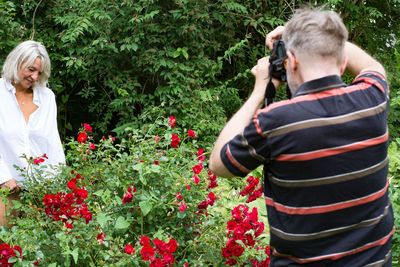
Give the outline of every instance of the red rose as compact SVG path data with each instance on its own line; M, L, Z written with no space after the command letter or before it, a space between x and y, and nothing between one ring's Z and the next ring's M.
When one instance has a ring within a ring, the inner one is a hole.
M175 125L177 120L175 117L171 116L169 118L169 122L172 129Z
M130 255L130 254L135 253L135 251L133 247L129 244L125 246L125 252Z
M74 179L71 179L68 183L67 181L67 185L70 189L74 190L72 189L76 189L76 185L77 181L74 177Z
M225 265L229 265L233 266L237 264L237 261L234 259L232 258L228 260L225 262Z
M239 246L237 246L232 250L232 254L237 257L239 257L241 254L242 256L242 254L244 250L244 248L238 245Z
M171 266L174 262L174 258L172 254L171 253L167 253L163 255L162 254L163 260L166 262L164 263L171 264Z
M159 258L154 258L152 259L151 260L150 267L162 267L163 265L163 261Z
M175 148L179 145L180 141L180 139L178 135L174 134L172 134L171 147Z
M184 212L187 208L187 204L186 206L185 202L181 201L180 204L180 212Z
M88 124L84 123L84 129L87 131L91 133L92 131L92 127Z
M179 200L183 199L183 198L180 194L180 192L176 193L178 194L175 194L176 199Z
M88 191L84 189L78 189L78 188L73 191L73 192L75 196L75 197L83 199L86 199L88 196Z
M199 182L199 179L195 174L193 177L195 185L196 184L200 183Z
M147 246L146 246L141 249L141 251L142 259L145 261L151 260L149 259L154 256L155 252L153 247Z
M193 167L192 168L192 169L195 174L199 174L203 168L203 165L202 164L198 164Z
M103 245L102 244L105 239L106 234L104 233L99 233L97 236L97 240L99 243L99 245Z
M175 239L171 239L166 245L166 248L169 253L174 253L176 251L177 247L177 241Z
M142 236L140 240L140 244L143 246L148 247L146 246L150 246L150 239L146 236Z
M160 254L164 254L162 253L166 252L166 245L163 241L158 239L154 239L153 242L156 247L160 253Z
M200 148L197 153L198 159L201 163L203 163L205 159L204 150L205 149Z
M88 138L86 133L84 132L80 132L82 133L79 133L77 140L79 143L85 143L85 142L87 139Z
M230 248L229 247L225 247L221 252L222 256L225 258L229 258L232 254L232 252Z
M195 132L189 129L188 132L188 137L195 138L196 135Z

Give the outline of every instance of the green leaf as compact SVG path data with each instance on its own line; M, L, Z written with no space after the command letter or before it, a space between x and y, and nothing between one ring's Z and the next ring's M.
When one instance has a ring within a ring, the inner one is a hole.
M181 51L183 56L184 56L186 60L190 57L189 56L186 50L182 49Z
M103 229L105 228L107 223L110 219L110 217L106 216L103 212L99 212L98 214L97 212L97 221Z
M8 261L8 263L13 263L17 262L18 258L16 257L11 257Z
M144 216L146 216L151 210L153 206L152 206L151 202L147 201L141 201L139 204L139 205Z
M74 249L71 253L71 254L73 257L75 263L76 265L78 261L79 249L80 248L78 248Z
M151 171L155 173L160 173L161 171L161 167L159 165L155 165L155 164L151 166Z
M124 217L120 216L117 219L115 226L116 230L117 229L123 230L128 228L130 224Z
M18 209L22 207L22 206L21 202L14 200L12 200L13 206L14 209Z

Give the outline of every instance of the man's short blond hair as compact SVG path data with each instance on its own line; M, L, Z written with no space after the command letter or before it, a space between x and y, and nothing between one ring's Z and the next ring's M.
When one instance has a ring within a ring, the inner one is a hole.
M303 54L309 56L332 57L337 59L338 66L343 61L344 47L348 37L348 32L339 15L335 11L324 10L320 8L312 10L308 8L303 8L297 10L291 19L286 23L282 38L285 43L286 49L291 51L296 54Z

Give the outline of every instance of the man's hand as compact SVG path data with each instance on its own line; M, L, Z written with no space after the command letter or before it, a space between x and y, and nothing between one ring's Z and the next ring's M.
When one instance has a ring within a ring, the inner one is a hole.
M257 65L256 65L251 69L251 73L254 75L256 80L256 84L261 84L265 83L265 85L268 83L269 79L268 80L269 70L269 64L270 66L269 59L269 55L268 57L264 57L258 60ZM257 88L256 86L255 91Z
M268 83L270 78L269 75L269 66L270 64L269 60L270 56L259 59L256 65L251 69L251 73L255 76L255 86L252 94L261 95L262 102L263 104L263 100L265 97L265 89ZM277 88L281 85L281 81L278 80L272 77L272 81L275 87L276 88Z
M18 185L16 180L14 179L12 179L2 184L1 185L0 187L3 188L9 188L9 189L11 193L18 192L20 191L20 185Z
M278 26L278 27L274 29L274 30L267 34L266 39L266 43L267 47L271 50L273 49L273 46L274 42L280 39L281 39L283 32L285 27L283 26Z

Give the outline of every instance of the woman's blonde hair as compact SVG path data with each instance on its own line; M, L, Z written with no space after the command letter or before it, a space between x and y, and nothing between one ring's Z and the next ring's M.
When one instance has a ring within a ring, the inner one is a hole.
M3 66L2 73L2 77L9 82L20 83L18 73L24 63L24 68L28 68L33 65L35 60L40 57L41 61L41 66L42 66L40 78L36 81L33 87L45 87L48 81L50 75L51 69L51 64L49 56L46 49L40 42L29 40L30 41L25 41L16 46L9 54L6 59Z
M348 32L339 15L335 12L319 8L312 10L309 8L303 8L297 10L291 19L287 22L282 36L287 50L291 50L295 53L309 55L307 56L318 55L324 57L331 57L336 58L339 65L342 62L344 53L344 47L348 37Z

